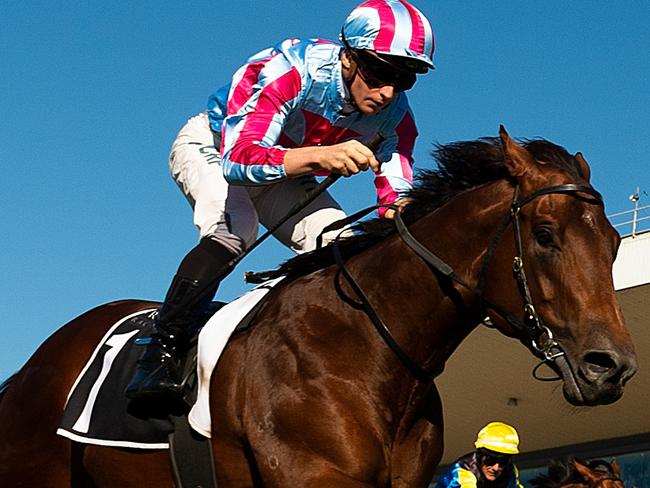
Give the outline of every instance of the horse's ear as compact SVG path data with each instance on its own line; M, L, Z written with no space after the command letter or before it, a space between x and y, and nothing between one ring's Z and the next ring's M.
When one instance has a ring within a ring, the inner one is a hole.
M620 478L621 476L621 471L619 466L615 458L612 458L611 464L612 470L615 475Z
M590 179L590 169L588 164L584 158L581 152L577 152L574 157L579 164L583 174L584 174L585 180L589 181Z
M574 459L574 465L577 471L587 482L591 483L595 482L597 478L589 468L576 459Z
M531 154L523 147L510 138L503 125L500 125L499 134L501 141L505 158L505 166L511 176L516 177L520 177L524 175L531 166L535 164L535 161Z

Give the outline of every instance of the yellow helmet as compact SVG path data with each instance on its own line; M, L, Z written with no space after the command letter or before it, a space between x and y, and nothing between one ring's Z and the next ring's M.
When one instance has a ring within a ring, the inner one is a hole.
M519 443L519 437L515 428L507 424L500 422L491 422L481 429L478 434L475 444L476 449L483 448L500 453L512 455L519 453L518 447Z

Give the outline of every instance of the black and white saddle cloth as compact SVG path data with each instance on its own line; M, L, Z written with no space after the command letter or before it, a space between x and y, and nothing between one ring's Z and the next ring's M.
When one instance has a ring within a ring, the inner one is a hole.
M137 361L143 349L135 344L136 339L150 337L156 308L132 314L121 319L112 326L95 349L70 391L59 428L58 434L81 443L131 448L152 449L169 448L168 436L174 431L174 423L187 412L186 405L170 405L163 402L149 402L133 401L126 398L124 392L135 370ZM184 374L187 385L185 403L194 406L189 416L190 425L205 437L210 437L209 390L209 377L232 332L247 328L262 304L266 295L283 278L276 278L257 287L229 304L214 301L195 325L196 331L201 330L201 334L192 341L193 346L187 354ZM197 346L199 363L197 369Z
M135 339L150 337L155 309L132 314L123 318L112 326L95 350L77 379L68 397L58 434L81 443L132 448L159 449L168 447L168 434L173 431L173 425L169 417L170 413L168 405L159 405L154 408L150 403L144 406L128 399L123 394L134 372L137 360L142 352L142 347L135 345Z

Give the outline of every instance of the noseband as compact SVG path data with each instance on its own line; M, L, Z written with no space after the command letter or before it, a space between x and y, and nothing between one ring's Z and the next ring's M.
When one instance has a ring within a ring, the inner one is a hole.
M554 361L565 353L555 340L551 331L544 323L534 307L524 268L519 216L522 208L540 196L551 194L564 194L573 195L594 204L604 206L602 195L591 187L575 184L565 184L543 188L523 197L519 198L519 187L516 186L512 203L507 213L502 220L489 245L482 264L477 287L472 287L455 272L450 266L420 243L408 230L402 219L398 208L392 204L383 206L395 209L394 219L398 233L404 243L423 259L434 272L441 274L468 290L478 298L485 321L490 320L485 312L489 309L494 311L519 332L530 345L532 351L543 361L532 371L536 379L551 381L558 378L542 378L537 375L537 370L542 364ZM499 241L510 223L514 231L515 253L512 269L523 303L523 320L519 318L485 297L483 293L488 268ZM374 309L363 291L346 268L336 239L333 244L333 251L339 270L346 279L363 305L364 310L386 343L415 376L422 381L429 381L438 374L429 372L416 363L399 345ZM380 206L373 206L324 228L321 235L329 231L338 229L355 221ZM588 194L591 198L582 197L577 194Z

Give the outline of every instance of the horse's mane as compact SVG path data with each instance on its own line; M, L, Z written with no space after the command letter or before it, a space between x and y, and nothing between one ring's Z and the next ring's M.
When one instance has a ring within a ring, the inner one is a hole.
M602 471L613 475L613 468L609 462L599 459L588 462L584 462L573 457L563 457L565 458L555 459L550 462L547 470L547 474L540 474L530 481L531 485L537 488L558 488L570 483L585 483L584 478L579 474L575 468L574 461L576 460L593 471Z
M415 177L414 186L406 196L411 202L403 209L402 218L407 224L415 221L439 207L463 191L498 180L509 178L504 162L504 155L501 143L499 138L486 137L477 140L456 142L444 145L436 144L432 154L438 168L421 170ZM376 218L354 225L354 235L338 240L342 255L347 257L355 255L368 248L396 231L393 220L382 218ZM518 141L539 161L543 161L566 171L575 178L584 177L581 167L566 149L543 139ZM278 269L267 274L269 278L286 275L290 278L304 275L326 267L334 263L333 253L327 245L320 249L294 257L281 265Z

